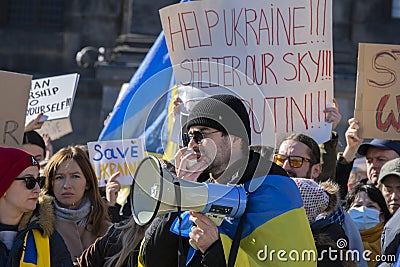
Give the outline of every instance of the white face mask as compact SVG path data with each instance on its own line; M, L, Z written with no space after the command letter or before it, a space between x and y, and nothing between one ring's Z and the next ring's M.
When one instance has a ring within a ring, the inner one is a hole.
M359 206L361 207L353 208L347 212L351 215L350 216L357 226L358 230L366 230L374 227L380 223L380 219L379 216L380 212L377 210L373 208L369 208L364 206Z

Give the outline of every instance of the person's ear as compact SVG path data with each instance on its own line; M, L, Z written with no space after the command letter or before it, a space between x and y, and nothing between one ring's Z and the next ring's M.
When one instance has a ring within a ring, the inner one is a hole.
M232 144L232 146L236 146L240 147L242 143L242 138L232 135L230 135L230 139Z
M322 164L318 163L319 164L314 164L311 168L311 179L316 180L318 178L322 171Z
M380 222L384 222L385 224L385 218L383 213L382 211L379 215Z

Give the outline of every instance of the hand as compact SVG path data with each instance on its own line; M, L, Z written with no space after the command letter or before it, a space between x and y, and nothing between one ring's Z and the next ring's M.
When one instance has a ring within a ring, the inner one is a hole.
M182 148L176 153L175 158L175 170L178 177L185 180L192 181L196 182L201 173L207 168L207 164L204 162L200 160L199 162L197 159L197 154L195 153L185 154L188 148L184 147L185 148ZM195 165L190 163L195 162Z
M53 154L53 147L51 141L52 141L50 137L47 133L43 133L42 136L43 139L45 143L46 151L45 159L50 159Z
M196 226L193 226L189 236L203 254L204 254L207 249L216 241L220 238L219 236L219 232L217 227L212 220L207 217L207 216L197 212L190 211L190 216L189 220L193 222Z
M103 122L103 126L107 126L107 125L112 114L112 112L109 112L107 116L104 120Z
M332 130L334 130L336 128L340 121L342 116L341 115L339 112L337 101L334 99L333 100L333 107L329 107L327 108L322 112L326 113L326 122L332 123Z
M175 116L181 113L182 112L182 108L183 102L179 97L180 96L176 96L173 102L174 107L173 108L173 112L174 116Z
M345 158L347 162L351 162L354 158L357 151L363 141L363 139L358 136L359 125L359 121L354 118L352 118L348 120L349 126L345 134L346 142L347 144L345 149L343 153L343 157Z
M120 175L120 172L117 172L113 174L107 182L106 187L106 193L107 205L108 207L113 206L115 206L117 197L118 197L118 192L119 192L121 188L121 184L117 181L117 179Z
M44 114L45 113L39 113L36 118L30 121L25 127L25 128L24 132L28 132L33 130L40 129L44 123L44 121L40 122L40 120Z

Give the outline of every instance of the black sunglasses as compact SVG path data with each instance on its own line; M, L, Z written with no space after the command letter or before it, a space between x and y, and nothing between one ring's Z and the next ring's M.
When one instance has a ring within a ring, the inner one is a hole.
M191 139L193 139L197 144L201 144L202 140L205 138L204 135L213 134L211 133L221 132L218 130L216 131L205 133L203 133L199 131L193 131L193 133L192 134L188 133L183 133L182 136L182 141L184 146L187 147Z
M45 183L45 178L44 176L40 176L37 178L32 177L34 176L27 176L25 177L18 177L14 179L17 180L25 180L26 186L27 189L31 190L36 186L36 182L38 184L40 188L44 188L43 187Z

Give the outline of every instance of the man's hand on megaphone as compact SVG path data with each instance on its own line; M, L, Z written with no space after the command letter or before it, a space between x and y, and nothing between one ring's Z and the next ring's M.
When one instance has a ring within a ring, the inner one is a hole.
M187 147L183 147L177 152L175 156L175 170L178 177L185 180L190 181L197 182L197 179L203 171L208 166L205 162L197 159L197 154L190 150L189 151Z
M209 218L205 215L194 211L190 211L190 216L189 220L193 222L196 226L193 226L191 231L189 235L190 238L195 244L202 253L203 253L216 241L220 238L218 229L214 222Z

